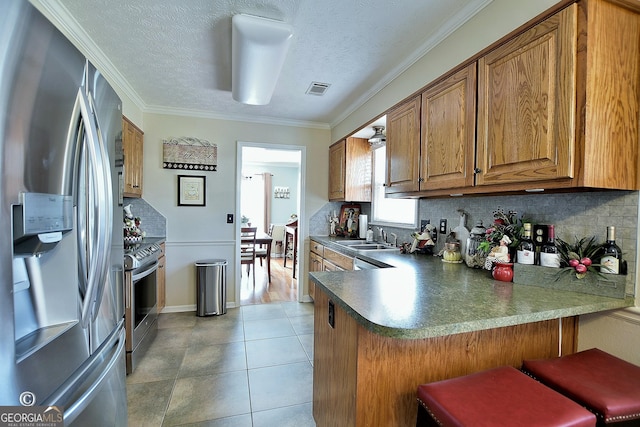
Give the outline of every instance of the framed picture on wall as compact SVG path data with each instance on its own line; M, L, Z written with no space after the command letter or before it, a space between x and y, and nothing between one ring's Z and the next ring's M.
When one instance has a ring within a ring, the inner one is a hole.
M206 176L178 175L178 206L206 206Z
M345 204L341 206L339 221L339 226L342 231L342 235L347 236L358 236L358 220L360 213L362 207L358 204Z

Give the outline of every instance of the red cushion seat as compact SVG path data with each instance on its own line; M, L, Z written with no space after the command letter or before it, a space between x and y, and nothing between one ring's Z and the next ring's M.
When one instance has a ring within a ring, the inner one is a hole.
M557 358L541 360L524 360L522 370L547 385L593 411L607 424L633 420L640 420L640 367L634 365L598 349L592 349Z
M562 426L566 427L595 426L596 420L595 415L569 399L545 386L512 367L506 366L481 372L418 386L418 399L420 404L440 426L500 427L509 426Z

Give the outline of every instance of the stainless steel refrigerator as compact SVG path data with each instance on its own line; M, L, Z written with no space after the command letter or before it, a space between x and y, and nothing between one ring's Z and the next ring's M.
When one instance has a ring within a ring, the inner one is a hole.
M122 116L120 99L104 78L66 38L26 0L1 0L0 7L0 382L0 406L63 406L65 425L120 426L127 424L127 403L125 386L122 204L120 195L122 170Z

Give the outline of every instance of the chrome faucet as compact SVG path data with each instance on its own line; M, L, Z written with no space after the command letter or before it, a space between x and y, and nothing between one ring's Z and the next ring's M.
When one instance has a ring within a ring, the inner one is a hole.
M377 241L380 242L386 242L386 233L383 229L382 227L377 227L378 229L378 237Z
M397 247L397 234L393 233L389 233L393 240L392 240L393 242L393 246L396 247Z

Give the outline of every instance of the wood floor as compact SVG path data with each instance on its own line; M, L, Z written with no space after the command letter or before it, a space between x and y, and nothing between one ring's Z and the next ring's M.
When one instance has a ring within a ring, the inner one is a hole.
M256 261L256 283L254 289L252 271L247 274L246 266L242 266L241 294L240 299L241 305L246 305L298 300L298 280L292 278L292 264L291 259L287 260L287 268L283 267L284 258L271 258L271 283L268 283L267 276L267 268L266 263L261 267Z

